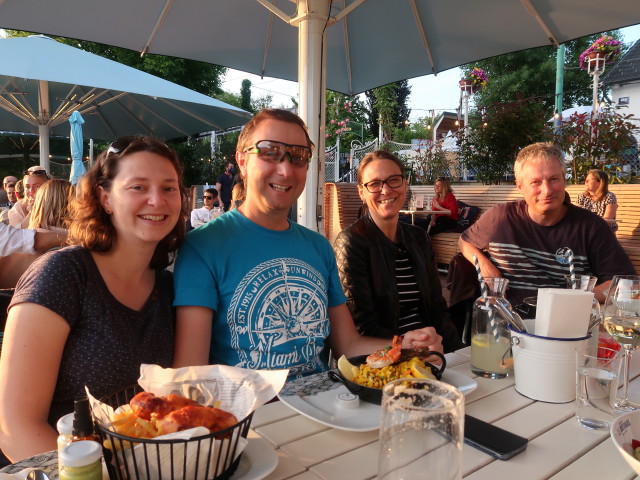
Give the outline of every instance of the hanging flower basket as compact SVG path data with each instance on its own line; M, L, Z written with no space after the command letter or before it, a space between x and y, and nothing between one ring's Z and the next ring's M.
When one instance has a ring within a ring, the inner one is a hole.
M471 94L476 93L480 89L485 87L488 81L486 73L481 69L477 67L474 67L465 78L460 80L459 84L462 91Z
M463 93L473 94L476 93L477 89L474 85L472 81L468 79L461 79L459 82L460 88Z
M580 55L580 67L585 70L592 72L596 70L600 71L604 70L605 65L610 65L619 59L622 51L621 42L610 36L605 35L596 40L593 44Z

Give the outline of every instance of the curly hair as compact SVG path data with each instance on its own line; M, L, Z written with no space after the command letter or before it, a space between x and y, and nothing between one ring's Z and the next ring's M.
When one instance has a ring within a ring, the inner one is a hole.
M122 137L113 142L109 148L100 154L97 160L80 180L76 197L71 206L71 221L68 234L68 243L72 245L80 245L94 252L108 252L113 246L117 233L107 213L100 202L100 187L109 192L114 179L118 173L120 160L131 154L138 152L148 152L157 154L169 160L177 173L181 203L180 217L171 232L159 242L150 263L150 268L164 268L172 262L176 250L183 240L186 231L187 195L183 181L182 169L175 151L160 141L149 137L135 136L137 137Z
M70 192L73 191L73 186L69 181L62 179L51 179L44 183L38 190L35 196L34 204L31 213L28 228L33 229L39 228L48 229L52 227L67 228L68 220L68 205L71 197Z

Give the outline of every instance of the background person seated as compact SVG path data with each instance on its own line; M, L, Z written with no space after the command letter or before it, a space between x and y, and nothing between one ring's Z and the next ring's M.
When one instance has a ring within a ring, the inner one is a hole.
M463 346L457 338L457 333L449 319L429 239L424 229L397 221L399 212L405 202L407 188L401 161L393 154L383 151L376 151L365 156L358 167L358 189L360 197L367 207L362 216L338 235L334 247L341 283L347 299L347 304L359 332L364 335L385 338L419 328L432 326L443 338L442 344L446 353Z
M75 190L73 186L69 181L61 179L52 179L43 184L37 191L30 217L28 228L40 231L50 231L58 233L66 233L68 224L68 207L71 196L75 194Z
M41 166L33 166L24 172L24 176L22 180L24 191L24 197L12 207L8 214L10 225L19 228L27 228L29 221L28 216L33 206L35 199L35 195L38 189L50 178L46 171Z
M204 207L193 209L190 216L191 226L194 228L203 225L214 218L221 213L219 210L215 210L215 204L218 198L218 191L214 188L204 189L203 196Z
M432 215L429 232L430 235L435 235L442 232L449 231L455 231L458 227L459 214L457 201L452 191L449 178L444 177L440 177L436 179L434 186L434 195L431 208L443 212Z
M618 206L616 197L614 193L608 190L608 176L606 172L595 169L589 171L585 181L586 190L577 197L577 205L590 211L598 215L608 221L612 231L616 231L619 226L615 223L616 213Z

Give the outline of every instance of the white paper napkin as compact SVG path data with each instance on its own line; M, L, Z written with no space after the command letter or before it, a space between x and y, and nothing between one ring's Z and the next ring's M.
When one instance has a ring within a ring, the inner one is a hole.
M540 336L560 338L574 338L586 336L594 297L593 293L580 290L551 288L539 288L538 292L535 325L535 334Z

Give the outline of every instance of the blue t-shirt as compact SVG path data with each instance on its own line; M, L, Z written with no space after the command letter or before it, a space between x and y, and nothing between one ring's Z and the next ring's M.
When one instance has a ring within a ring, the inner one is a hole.
M287 231L274 231L259 226L233 210L189 233L179 253L174 272L175 294L174 306L201 306L215 310L209 362L255 369L272 369L291 368L290 375L299 376L312 374L327 369L321 355L325 347L324 343L329 334L328 308L345 303L332 248L324 237L293 222Z

